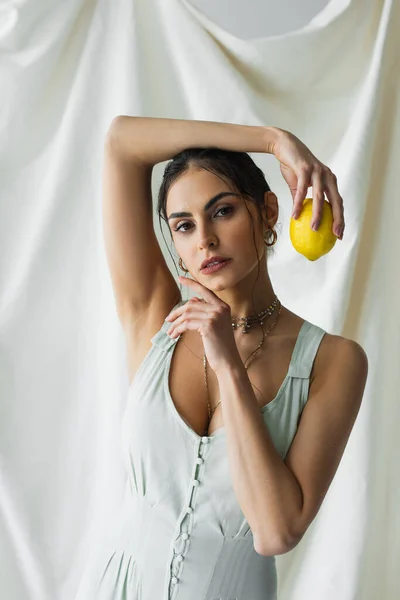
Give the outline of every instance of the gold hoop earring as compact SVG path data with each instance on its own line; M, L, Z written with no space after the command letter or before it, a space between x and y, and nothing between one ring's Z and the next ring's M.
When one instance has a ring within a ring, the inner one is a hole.
M179 258L179 266L181 270L187 273L189 272L189 270L183 267L182 260L183 259Z
M277 241L277 234L276 230L272 227L267 229L267 235L273 235L272 236L272 242L267 242L264 235L264 242L267 247L270 247L274 245Z

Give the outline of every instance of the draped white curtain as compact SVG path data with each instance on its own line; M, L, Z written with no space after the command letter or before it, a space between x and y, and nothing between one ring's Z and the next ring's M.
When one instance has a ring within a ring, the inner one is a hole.
M0 4L0 564L0 597L9 600L73 600L90 548L122 500L125 480L120 443L120 424L128 388L125 342L117 316L104 252L101 218L101 173L104 136L113 117L119 114L220 121L252 125L274 125L294 132L336 175L345 207L346 228L344 237L329 254L312 264L292 248L288 231L292 199L274 156L252 154L279 199L281 228L276 253L268 262L273 285L285 306L328 331L359 341L369 357L369 376L362 406L335 478L318 514L300 544L291 552L277 557L279 600L396 600L400 593L398 566L400 532L399 361L400 344L399 233L400 97L400 4L398 0L332 0L308 25L290 33L247 40L232 34L185 0L58 0L14 0ZM155 211L154 227L172 273L178 275L159 228ZM154 200L165 164L158 164L153 175ZM163 233L178 264L166 228Z

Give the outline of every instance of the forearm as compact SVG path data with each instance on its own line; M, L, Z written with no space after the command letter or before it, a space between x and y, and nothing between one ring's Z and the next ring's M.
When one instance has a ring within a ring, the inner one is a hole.
M243 364L226 367L224 371L217 374L222 405L224 425L226 430L228 455L233 486L239 503L254 535L255 545L263 553L276 548L276 553L284 553L297 541L291 536L302 510L302 493L297 481L276 450L266 426L246 371Z
M125 157L134 157L147 166L153 166L158 163L168 160L185 149L191 147L214 147L234 151L272 153L275 140L281 130L275 127L253 126L219 122L128 116L122 115L113 119L108 132L107 137Z

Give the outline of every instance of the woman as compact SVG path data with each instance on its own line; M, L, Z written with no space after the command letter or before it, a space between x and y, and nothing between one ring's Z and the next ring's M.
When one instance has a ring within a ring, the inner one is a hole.
M261 172L246 152L273 152L292 194L295 216L299 215L309 186L313 187L313 222L319 222L325 192L333 208L333 230L342 240L344 225L343 206L334 175L292 133L276 128L209 122L120 116L113 120L105 145L103 215L105 242L118 313L126 337L131 385L123 423L123 438L128 477L125 504L87 575L82 598L116 600L229 600L273 600L277 592L275 556L289 551L297 545L317 513L340 462L361 404L368 368L365 352L355 341L330 334L281 305L270 280L264 250L272 247L277 238L278 201ZM158 214L167 222L183 273L192 277L180 279L196 296L185 302L165 262L153 229L151 179L153 166L170 158L158 196ZM206 261L219 263L205 270Z

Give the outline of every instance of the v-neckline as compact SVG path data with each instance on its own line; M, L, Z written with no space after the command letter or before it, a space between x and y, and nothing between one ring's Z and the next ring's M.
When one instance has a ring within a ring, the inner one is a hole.
M207 436L205 435L199 435L187 422L178 411L172 398L169 385L169 378L173 354L174 354L180 335L174 342L171 350L168 354L165 366L164 377L164 387L168 403L176 419L187 432L198 441L202 439L210 440L225 432L225 425L220 426ZM275 397L260 408L261 413L265 412L273 406L275 406L283 391L290 376L290 372L303 334L307 327L308 321L304 320L297 335L295 344L292 353L287 372L281 384Z

